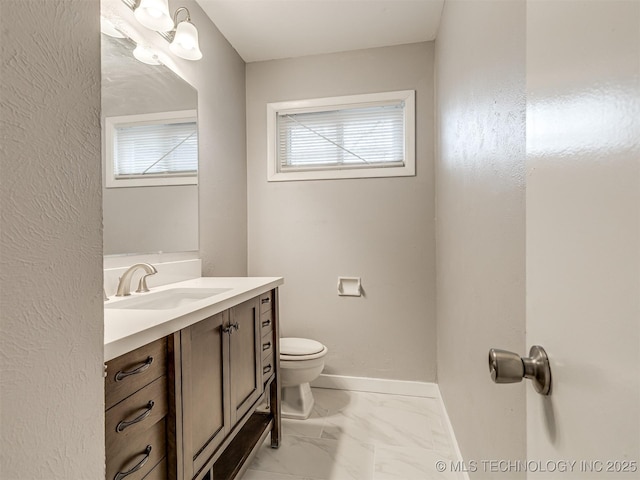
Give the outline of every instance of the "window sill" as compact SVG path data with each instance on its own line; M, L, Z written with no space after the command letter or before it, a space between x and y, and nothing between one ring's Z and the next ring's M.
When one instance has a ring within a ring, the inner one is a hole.
M173 177L169 176L165 177L133 178L125 178L117 179L107 177L106 182L106 188L139 187L190 185L198 185L198 178L196 174L195 176L177 176Z
M276 172L272 171L268 172L268 182L316 180L355 179L373 178L396 177L415 176L415 164L398 167L394 167L338 169L301 170L282 172Z

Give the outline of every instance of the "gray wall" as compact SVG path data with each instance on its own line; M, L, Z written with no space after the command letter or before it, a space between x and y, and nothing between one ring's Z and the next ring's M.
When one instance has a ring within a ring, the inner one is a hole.
M436 46L438 149L436 164L438 333L438 382L463 455L466 460L525 458L525 383L496 386L490 379L487 364L487 351L493 346L525 354L525 1L468 2L455 0L446 2ZM479 471L474 477L490 478L492 474Z
M325 373L421 381L435 381L435 264L433 144L434 119L433 102L433 42L247 64L247 131L248 147L249 275L284 275L286 284L281 288L281 314L283 335L314 338L328 346ZM416 89L417 131L417 177L333 180L267 183L266 178L266 104L270 102L409 89ZM361 276L366 297L337 297L337 276Z
M247 175L246 152L245 63L194 0L169 0L170 11L184 5L189 9L193 23L197 26L203 58L196 62L180 59L169 53L167 60L170 67L198 90L199 160L199 244L204 276L241 276L247 274ZM140 27L138 33L150 45L162 52L168 52L168 43L154 32ZM134 26L139 25L128 8L119 0L109 0L110 9Z
M99 2L95 0L39 1L7 0L1 1L1 97L2 141L0 145L1 170L0 271L0 462L2 479L59 479L72 480L104 478L103 304L102 299L102 245L100 167L100 73Z
M241 276L247 274L247 191L245 79L245 63L194 0L180 1L171 4L173 9L179 6L188 6L193 22L198 26L201 49L204 57L200 62L189 62L184 71L185 78L198 90L199 154L199 229L200 239L199 244L204 276Z

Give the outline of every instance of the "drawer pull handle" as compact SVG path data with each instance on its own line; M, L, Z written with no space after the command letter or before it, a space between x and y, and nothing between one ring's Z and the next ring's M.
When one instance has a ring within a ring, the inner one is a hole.
M261 304L271 303L270 302L270 297L265 298L261 299Z
M146 464L149 459L152 448L151 444L146 446L145 453L145 457L137 464L129 470L125 472L119 472L115 475L114 480L121 480L126 477L138 471Z
M271 347L271 342L266 342L268 343L263 344L262 349L264 351L269 350Z
M271 372L272 368L272 366L271 365L267 365L267 366L263 368L263 375L267 374L267 373Z
M120 433L130 426L140 422L149 416L154 406L154 401L149 401L146 407L146 409L142 414L130 421L120 421L116 427L116 432Z
M267 320L262 322L262 328L267 327L271 324L271 320L269 319Z
M138 374L143 372L149 368L153 361L153 357L149 356L145 362L141 366L129 371L120 371L116 373L115 377L115 381L118 382L129 376Z

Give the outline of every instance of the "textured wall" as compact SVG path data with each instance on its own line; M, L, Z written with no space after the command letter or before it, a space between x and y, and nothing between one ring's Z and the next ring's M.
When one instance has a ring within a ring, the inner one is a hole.
M102 240L100 178L100 77L99 2L95 0L39 1L1 0L1 141L0 300L0 439L0 477L9 480L57 479L74 480L104 478L104 419L103 370Z
M241 276L247 274L247 171L246 154L245 63L194 0L169 0L170 11L184 5L189 9L193 23L197 26L203 58L196 62L180 59L171 54L166 57L167 65L198 90L199 157L199 246L204 276ZM168 53L168 43L154 32L139 27L130 10L119 0L103 0L103 7L126 19L136 29L135 34L161 52Z
M283 275L286 280L281 290L281 314L283 335L315 338L328 346L325 373L421 381L435 381L435 258L433 152L433 42L247 64L247 113L249 216L249 274L254 275ZM267 183L266 178L266 106L268 102L409 89L416 90L417 140L417 176L373 179L354 179ZM359 298L337 296L337 276L361 276L366 296Z
M524 353L525 309L525 97L525 1L454 1L446 2L436 46L438 147L436 166L437 257L438 381L465 461L525 458L525 383L497 386L491 382L487 366L487 352L492 346ZM475 477L490 478L491 474L479 472Z

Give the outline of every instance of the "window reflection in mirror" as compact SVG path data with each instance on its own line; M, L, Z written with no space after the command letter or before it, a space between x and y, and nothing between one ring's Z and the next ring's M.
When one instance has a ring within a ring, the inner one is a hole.
M197 93L194 88L164 65L147 65L133 57L134 42L126 38L119 39L102 34L102 112L101 117L103 128L103 199L104 255L198 251L198 187L192 170L185 176L185 181L176 180L165 186L160 182L149 182L154 186L139 186L134 182L124 187L107 187L106 178L112 177L113 151L112 145L107 145L108 137L105 132L106 119L133 116L154 117L168 112L191 113L195 122L197 103ZM167 146L166 151L157 155L160 163L162 155L176 159L176 153L187 151L186 146L193 143L193 136L183 139L176 136L175 145ZM158 169L149 168L149 172L158 177Z

